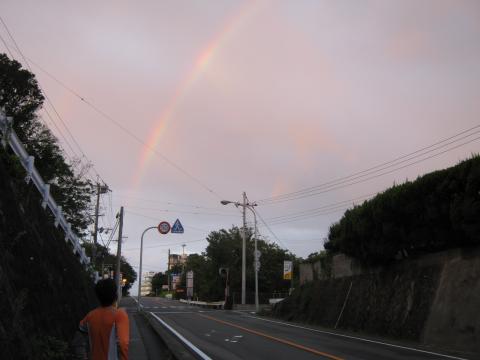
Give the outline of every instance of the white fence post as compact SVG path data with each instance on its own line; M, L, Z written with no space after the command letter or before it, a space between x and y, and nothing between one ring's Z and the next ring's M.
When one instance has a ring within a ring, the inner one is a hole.
M43 189L43 198L42 203L41 205L43 209L46 209L48 202L48 201L50 194L50 184L45 184L44 188Z
M58 227L62 213L62 208L61 206L57 206L57 208L55 216L55 224L54 222L55 227Z
M25 179L25 180L28 185L31 180L34 167L34 156L29 156L27 160L27 175Z
M57 228L59 224L65 232L65 241L72 243L74 253L79 255L80 262L85 265L86 270L89 268L90 260L86 255L84 250L81 246L80 242L78 238L71 229L71 224L67 222L62 212L62 207L57 205L55 201L50 195L50 184L45 184L43 180L35 168L34 163L34 156L29 155L15 133L12 126L14 118L6 116L4 110L0 108L0 122L1 142L4 148L9 145L15 155L19 158L22 165L27 172L25 179L27 184L32 180L38 190L42 196L41 206L45 211L48 206L55 217L54 224Z
M71 225L69 224L68 223L67 228L65 232L65 240L66 242L71 241Z

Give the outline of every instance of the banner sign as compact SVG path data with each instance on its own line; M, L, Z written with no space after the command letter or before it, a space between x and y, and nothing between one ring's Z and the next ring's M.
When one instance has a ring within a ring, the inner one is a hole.
M293 263L294 262L285 260L284 263L283 279L286 280L292 280L293 267Z

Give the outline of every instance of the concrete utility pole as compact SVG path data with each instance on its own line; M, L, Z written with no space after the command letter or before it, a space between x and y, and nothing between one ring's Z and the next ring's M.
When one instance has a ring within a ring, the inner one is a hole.
M100 200L100 195L107 192L109 189L107 185L106 184L102 185L101 184L97 182L96 187L97 185L97 189L96 194L97 195L95 212L94 233L94 242L92 250L92 263L94 267L95 267L97 248L98 240L97 242L98 230L99 206Z
M250 209L254 213L255 219L255 225L256 223L256 215L253 207L258 205L255 203L248 203L246 194L247 193L243 192L243 203L226 200L222 200L220 203L223 205L234 204L238 208L240 205L242 208L243 221L242 238L242 284L241 303L244 305L246 302L246 231L247 227L246 226L246 208ZM255 242L256 240L256 230L255 232ZM256 262L258 259L256 255Z
M168 291L170 291L170 272L169 274L170 268L170 249L168 249L168 258L167 273L168 271L167 277Z
M122 238L123 222L124 210L123 206L120 208L119 219L118 243L117 246L117 261L115 275L115 280L117 285L118 297L118 303L121 299L122 295L121 278L120 280L121 270L121 256Z
M246 304L246 213L247 197L245 192L243 192L243 203L242 207L243 213L243 219L242 242L242 282L241 286L242 290L241 297L241 301L242 305Z

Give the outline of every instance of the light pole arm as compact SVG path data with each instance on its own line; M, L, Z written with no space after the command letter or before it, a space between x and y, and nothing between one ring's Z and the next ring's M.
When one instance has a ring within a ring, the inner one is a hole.
M140 305L141 299L141 291L142 271L142 267L143 247L143 238L145 234L148 230L155 229L157 229L157 226L152 226L144 230L141 236L141 237L140 258L138 284L138 289L137 302L139 312L141 309L141 303Z

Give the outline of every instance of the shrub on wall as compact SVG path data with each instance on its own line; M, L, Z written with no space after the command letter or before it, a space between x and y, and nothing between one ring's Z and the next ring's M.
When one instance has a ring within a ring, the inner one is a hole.
M480 234L480 156L474 155L470 159L463 161L456 166L419 177L416 181L396 185L368 201L347 211L339 222L331 226L325 248L331 252L342 252L358 259L367 264L379 264L389 262L397 256L401 256L438 251L450 248L480 244L479 232Z

